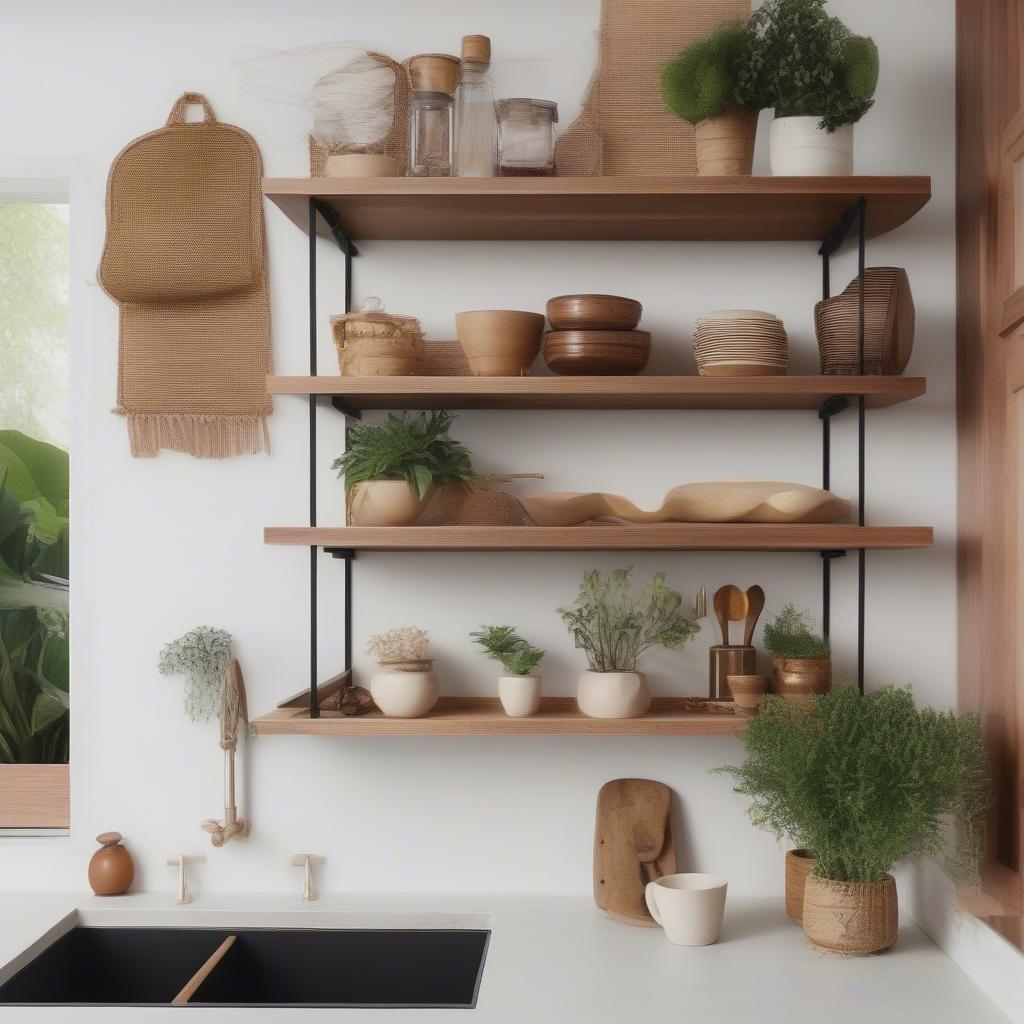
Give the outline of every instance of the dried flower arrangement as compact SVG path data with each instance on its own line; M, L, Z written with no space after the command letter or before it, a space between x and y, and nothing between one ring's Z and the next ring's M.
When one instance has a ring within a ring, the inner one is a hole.
M381 664L393 664L428 660L429 638L427 631L414 627L397 627L372 636L367 643L365 650Z

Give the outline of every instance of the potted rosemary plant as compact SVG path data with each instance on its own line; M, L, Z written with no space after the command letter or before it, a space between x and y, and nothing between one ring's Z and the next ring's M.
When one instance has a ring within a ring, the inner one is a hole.
M350 426L347 450L331 466L345 479L349 502L349 522L353 525L409 526L415 523L425 509L438 485L465 485L474 476L469 451L449 434L453 416L442 410L414 415L390 413L382 422L371 424L356 421Z
M576 647L586 652L589 669L580 676L576 701L582 713L595 718L629 718L642 716L649 709L651 697L646 678L636 668L643 653L655 647L680 650L698 631L698 624L682 614L682 597L666 585L664 572L655 574L639 600L632 594L632 568L613 570L605 579L597 570L586 573L574 603L558 610L574 639Z
M743 104L757 103L776 108L770 132L770 163L774 175L849 175L853 173L853 125L871 108L880 68L877 47L871 38L855 35L838 19L826 13L826 0L765 0L749 20L745 57L737 66L736 100Z
M983 819L989 801L989 782L979 717L916 707L909 689L887 688L866 697L849 685L815 697L810 710L768 697L759 716L750 720L745 733L746 758L743 764L717 769L735 778L735 792L751 799L749 820L779 837L807 842L818 857L804 891L803 926L812 945L844 955L864 955L884 951L896 942L898 922L897 891L891 872L899 862L929 857L940 859L955 876L976 874L982 847ZM950 816L958 826L954 831L946 828ZM946 838L951 830L958 836L955 843Z
M672 113L695 126L696 162L698 175L751 175L758 114L763 105L750 91L740 103L737 91L740 67L748 61L750 36L746 23L730 22L717 27L710 36L696 41L665 65L661 74L661 94L664 105Z
M809 707L812 695L826 692L831 688L832 670L830 644L823 636L814 633L809 612L797 610L793 604L787 604L775 617L767 621L763 630L764 646L771 656L772 670L772 688L775 693L794 703Z
M546 653L534 647L519 635L514 627L506 625L484 626L470 634L474 641L490 657L501 662L506 674L498 679L499 697L506 714L512 717L525 717L535 714L540 705L541 677L535 670Z
M426 631L413 627L399 627L371 636L365 650L378 661L378 670L371 679L369 686L370 693L377 706L386 717L417 718L427 714L436 704L440 691L439 681L433 670L433 661L428 657L429 637Z

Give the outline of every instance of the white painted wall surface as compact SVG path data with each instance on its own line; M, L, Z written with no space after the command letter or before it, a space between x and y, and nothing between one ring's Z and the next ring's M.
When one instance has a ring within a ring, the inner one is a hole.
M79 251L73 406L75 497L72 834L65 840L0 840L0 889L81 889L96 832L121 829L136 857L141 889L170 888L169 853L204 852L197 889L297 891L301 879L287 859L297 849L325 854L324 891L588 891L594 799L601 783L621 775L658 778L678 791L682 866L724 874L736 894L780 894L782 861L773 839L750 828L727 780L707 771L741 756L739 742L713 738L259 739L244 751L243 807L254 823L251 839L214 851L197 825L222 803L216 726L194 726L180 713L180 684L155 672L159 646L202 622L234 633L255 714L307 682L307 558L302 550L263 546L262 526L303 524L306 507L306 407L300 400L278 399L271 425L273 456L208 463L166 452L154 461L131 460L123 422L113 416L118 315L93 278L102 243L102 205L108 164L127 141L162 124L175 97L187 88L206 92L220 117L255 134L269 175L304 175L305 144L284 107L269 105L245 89L233 61L247 47L292 47L346 38L395 55L456 50L463 32L490 34L501 93L555 98L565 127L573 118L592 67L598 0L412 3L399 0L98 3L7 1L0 43L0 92L6 97L0 157L62 153L82 158L86 197L71 221ZM935 550L868 556L868 678L872 684L911 681L923 699L946 706L954 700L954 53L952 0L832 0L833 11L880 44L883 68L876 107L856 129L859 173L931 173L935 199L909 225L870 246L869 264L907 266L918 310L917 344L908 372L928 376L927 398L869 416L868 521L935 525ZM787 322L796 373L817 367L811 311L821 283L812 244L364 244L355 271L355 300L379 294L393 311L418 315L431 338L453 337L456 310L491 306L541 309L549 296L583 289L638 296L656 341L653 371L693 371L688 339L695 317L708 309L737 306L771 309ZM362 556L355 565L355 648L371 633L399 623L428 627L447 693L492 693L496 668L470 649L466 634L481 622L510 621L549 653L543 667L547 693L570 694L582 665L553 609L571 598L583 570L633 563L641 577L663 568L678 590L761 583L771 612L790 599L820 612L820 568L815 554L481 555ZM821 433L813 413L466 412L456 426L483 470L544 472L552 489L612 489L649 503L682 481L756 477L819 483ZM275 365L279 373L306 373L306 238L268 203ZM659 694L704 694L713 619L685 654L652 657L646 667ZM321 661L325 678L341 666L342 566L322 559ZM835 565L835 643L840 674L854 670L855 559ZM342 523L342 490L327 468L340 447L341 418L321 412L321 523ZM321 368L333 368L326 316L341 309L341 257L323 244ZM836 423L834 488L852 496L855 484L854 416ZM837 291L856 270L849 251L833 264ZM761 132L756 168L766 172L766 132ZM364 681L370 664L360 652L356 666Z

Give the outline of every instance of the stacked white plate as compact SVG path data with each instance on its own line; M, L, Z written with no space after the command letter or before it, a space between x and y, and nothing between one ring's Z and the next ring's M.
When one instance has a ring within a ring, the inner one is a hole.
M710 312L698 318L694 335L694 348L699 374L711 376L756 376L785 374L788 364L788 341L783 322L771 313L757 310L730 309Z

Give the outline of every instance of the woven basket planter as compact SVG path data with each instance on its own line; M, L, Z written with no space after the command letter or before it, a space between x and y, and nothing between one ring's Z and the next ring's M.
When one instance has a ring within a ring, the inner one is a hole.
M807 879L816 866L816 858L811 851L804 849L788 850L785 857L785 899L786 911L791 920L798 925L803 925L804 896Z
M898 907L895 880L888 874L882 881L871 883L842 882L821 878L812 873L808 876L804 893L803 926L806 938L812 946L838 955L859 956L875 954L890 948L896 942L898 926Z
M754 152L758 113L731 104L720 114L700 121L695 127L696 159L697 174L716 176L751 176Z

